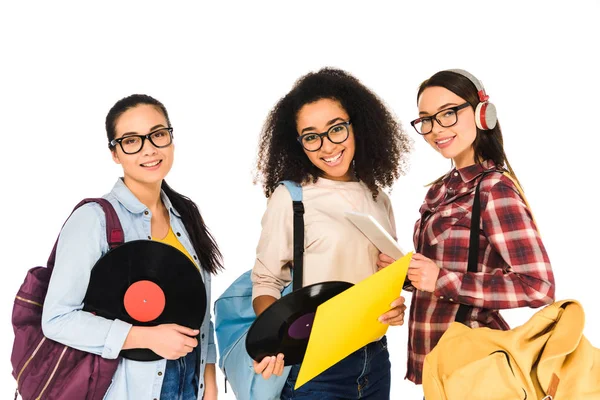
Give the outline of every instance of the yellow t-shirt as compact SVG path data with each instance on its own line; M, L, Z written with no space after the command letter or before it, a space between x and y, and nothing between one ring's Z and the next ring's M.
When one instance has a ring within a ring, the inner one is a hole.
M194 261L190 255L185 248L177 238L173 231L171 227L169 227L168 235L163 239L151 238L155 241L170 245L174 247L182 252L196 265Z

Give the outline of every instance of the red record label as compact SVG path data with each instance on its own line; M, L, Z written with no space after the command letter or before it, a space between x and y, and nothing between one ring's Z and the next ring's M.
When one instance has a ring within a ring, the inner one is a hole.
M141 280L132 284L127 290L124 296L124 306L128 314L134 319L140 322L149 322L159 317L165 308L165 296L163 290L154 282L146 280Z

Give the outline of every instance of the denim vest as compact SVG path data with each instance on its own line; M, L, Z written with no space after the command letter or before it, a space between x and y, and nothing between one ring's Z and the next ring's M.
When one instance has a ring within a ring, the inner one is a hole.
M109 250L106 238L104 213L98 204L92 203L83 206L76 210L65 224L60 234L54 267L43 309L42 326L45 336L60 343L107 358L117 358L131 327L129 323L119 320L110 320L82 311L82 302L87 290L92 266ZM105 399L159 399L167 360L141 362L122 358ZM123 229L125 242L134 240L151 239L151 211L135 197L120 178L118 179L111 192L104 196L114 207ZM199 389L198 400L202 399L204 390L204 372L206 363L216 363L216 347L214 343L214 331L210 313L211 275L200 268L207 292L207 310L201 327L200 340L197 350L201 359L199 375ZM161 191L162 201L169 212L170 224L178 239L198 265L198 258L178 213L172 206L167 196Z

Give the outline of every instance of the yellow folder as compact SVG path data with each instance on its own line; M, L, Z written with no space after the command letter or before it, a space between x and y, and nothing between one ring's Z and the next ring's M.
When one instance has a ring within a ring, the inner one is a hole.
M391 309L391 303L400 296L410 261L412 257L412 251L390 265L323 303L317 309L305 355L301 365L295 388L296 389L352 353L369 343L383 336L386 332L389 325L379 322L378 318L383 314Z

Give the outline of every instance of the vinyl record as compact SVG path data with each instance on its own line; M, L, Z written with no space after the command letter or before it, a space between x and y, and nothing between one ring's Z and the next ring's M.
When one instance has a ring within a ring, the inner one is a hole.
M284 365L293 365L301 363L306 351L314 317L318 306L338 294L353 286L351 283L339 281L329 281L306 286L283 297L271 305L260 315L255 319L248 332L246 339L246 349L248 353L255 361L260 362L264 357L284 353Z
M160 242L145 240L138 240L125 243L111 250L97 261L91 272L90 282L84 300L84 310L109 319L117 319L130 323L135 326L154 326L162 324L173 323L195 329L200 329L205 315L207 298L204 283L200 272L196 266L184 253L172 246ZM163 358L149 349L131 349L121 351L120 355L126 358L141 361L151 361Z

